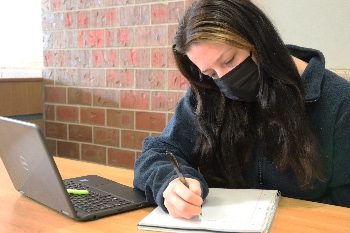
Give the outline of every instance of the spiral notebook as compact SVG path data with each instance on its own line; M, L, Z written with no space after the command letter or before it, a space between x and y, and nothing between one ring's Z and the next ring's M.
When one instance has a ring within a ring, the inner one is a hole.
M202 210L202 214L189 220L185 219L175 218L166 213L159 207L154 210L138 223L138 228L142 230L147 230L167 232L254 232L268 232L273 221L278 204L280 195L277 190L243 189L231 189L211 188L207 197L203 204Z

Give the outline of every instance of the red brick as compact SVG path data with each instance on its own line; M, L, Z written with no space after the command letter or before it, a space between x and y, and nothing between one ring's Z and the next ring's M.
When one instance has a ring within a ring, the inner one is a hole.
M165 92L155 91L157 92L152 92L152 110L161 111L167 111L169 107L168 106L168 93L164 91Z
M48 87L48 86L44 88L44 99L46 103L58 103L65 104L66 102L66 88L64 87Z
M50 105L46 104L44 110L45 108L45 120L50 120L48 121L52 120L51 121L55 120L55 107L54 105Z
M146 25L150 24L150 18L151 18L149 13L150 11L150 6L148 5L142 5L138 6L133 6L121 7L120 10L120 15L121 23L120 21L121 26L127 26L142 25Z
M153 70L137 69L136 72L135 76L136 82L136 88L139 89L151 89L156 90L161 89L165 89L166 85L165 79L166 75L166 71L162 70L157 70L151 69Z
M98 28L105 27L106 25L106 21L105 10L103 9L93 9L92 11L91 9L90 16L91 20L90 21L90 27L93 28Z
M82 159L87 161L94 162L102 164L106 164L107 161L105 160L107 159L106 152L106 148L101 146L90 145L86 144L82 144L81 147L81 155Z
M184 12L184 6L182 0L178 2L163 4L156 4L152 5L152 10L151 8L152 20L151 18L152 24L177 23L179 22Z
M67 138L67 125L62 123L50 122L46 121L45 123L45 127L46 137L51 138L59 139L63 139L66 140Z
M53 49L61 49L65 48L66 43L65 42L65 31L52 31L53 40L52 43Z
M102 87L106 86L106 74L104 70L102 69L81 69L80 71L79 69L80 84L81 86L94 87Z
M135 158L135 152L131 151L109 148L108 151L108 165L115 166L120 166L126 168L132 169L134 168Z
M121 49L120 52L120 66L123 67L129 68L130 67L136 67L140 68L143 67L145 68L150 67L150 50L148 49L141 49L135 48L137 49Z
M66 29L73 29L77 28L77 14L73 12L65 12L64 15L64 24Z
M121 106L122 108L137 109L141 109L148 110L150 107L150 93L146 91L134 91L132 90L128 91L124 91L122 90L120 94L121 96Z
M79 121L79 110L77 107L63 106L57 106L56 109L56 120L60 121L76 123Z
M119 28L121 29L117 29L116 34L116 42L117 42L116 46L132 46L133 44L134 35L134 31L132 29L128 28Z
M92 94L90 89L80 88L68 88L68 104L74 104L91 106L92 102Z
M167 27L162 25L160 26L146 26L138 28L135 32L135 46L141 46L139 47L150 46L162 46L166 45L167 41L166 33L167 31Z
M179 71L169 71L168 73L169 85L169 89L176 90L186 90L189 86L189 82L187 81L185 77L183 77Z
M65 51L56 51L54 54L54 59L53 57L54 61L52 62L54 62L54 66L57 67L62 67L66 66L66 55Z
M115 8L111 8L109 9L96 9L92 10L90 15L91 19L91 21L90 26L93 28L112 27L118 26L117 15L117 9Z
M89 47L93 48L94 47L103 47L104 45L104 31L102 30L90 30L89 32L88 43Z
M54 0L53 5L53 10L58 11L58 10L62 10L61 7L61 0Z
M84 48L88 47L89 43L88 41L89 37L89 32L87 31L78 31L78 38L77 36L78 42L78 47L80 48Z
M109 49L111 50L104 50L104 54L105 66L108 67L117 67L118 65L118 51L114 49Z
M76 0L60 0L63 1L65 6L65 10L70 11L77 10L77 7Z
M158 48L156 49L152 49L151 52L151 66L155 68L162 68L167 67L167 59L168 61L167 55L168 49L162 48Z
M101 125L105 125L105 109L93 108L80 108L80 121L82 124Z
M53 21L54 19L53 23L52 21L53 29L57 30L61 30L64 29L64 13L62 12L58 12L60 13L56 13L54 14L54 18Z
M81 11L77 12L78 21L77 23L77 27L80 29L88 28L90 26L89 21L90 23L90 15L88 11Z
M152 24L159 23L167 23L167 22L169 15L168 9L166 4L154 4L156 5L152 5L151 13L152 19Z
M170 14L168 19L168 23L177 23L181 20L183 15L185 11L185 9L184 5L182 1L177 1L179 2L170 2L168 5L168 10Z
M80 151L79 144L77 143L62 141L58 141L57 144L57 155L60 157L62 157L74 159L80 159Z
M94 106L103 107L108 107L115 108L119 107L119 92L118 90L110 89L94 89L93 92L93 104Z
M61 70L56 70L56 85L60 85L73 86L79 83L78 78L78 71L75 69L59 69Z
M105 32L106 47L116 47L116 29L106 29Z
M78 6L77 5L78 9L84 9L89 8L93 5L91 3L92 1L90 0L79 0L78 2L77 0Z
M94 127L94 143L108 146L119 147L120 143L119 142L120 137L119 134L120 133L119 130L110 128L96 127Z
M53 47L53 33L51 32L44 32L46 31L42 32L43 38L43 49L45 50L54 48Z
M55 85L61 85L63 86L65 84L69 84L69 83L66 79L66 69L56 69L55 76Z
M103 67L104 65L104 61L105 63L104 59L103 52L102 50L93 50L92 53L92 63L93 67Z
M106 29L106 46L109 47L124 47L129 46L127 47L133 46L134 30L131 28L118 28L114 29Z
M134 129L134 111L116 110L111 109L107 109L107 126L119 128L130 129Z
M118 62L118 54L117 50L93 50L92 53L92 65L95 67L113 67L117 66Z
M136 112L136 130L152 131L156 131L160 132L164 129L166 121L166 117L165 113L145 112Z
M105 87L106 85L106 73L104 69L90 69L90 76L89 80L82 80L82 85L86 86L97 87Z
M78 72L79 77L80 81L79 86L86 86L91 82L90 79L90 69L86 68L84 69L79 69Z
M78 35L78 31L74 30L75 31L66 31L62 32L63 36L62 40L63 42L63 48L67 49L68 48L77 48L78 46L78 41L77 39Z
M66 52L66 62L68 67L90 67L92 62L91 61L91 52L87 50L69 50L67 51Z
M106 0L78 0L81 2L77 4L79 5L77 6L91 9L96 8L100 8L105 6L106 4ZM116 1L121 1L119 0L113 0ZM72 0L75 2L76 2L76 0ZM125 1L125 0L121 0L124 1ZM107 0L109 1L111 0ZM130 0L127 0L128 1Z
M144 139L150 135L148 132L140 132L136 131L122 130L121 133L121 146L125 148L136 149L142 149L142 143Z
M83 142L87 142L92 143L92 127L88 126L78 125L69 125L69 140Z
M44 65L45 67L49 67L53 66L54 62L53 58L54 54L53 56L53 51L47 50L45 51L44 52Z
M110 87L130 88L134 86L134 71L129 69L108 69L107 72L106 77L107 75L107 86Z
M105 10L106 24L104 26L110 27L114 27L119 26L118 23L119 23L118 21L117 12L117 8L110 8L112 9L107 9Z
M127 5L134 4L134 1L126 0L104 0L103 2L104 6L116 6Z
M42 1L41 4L42 4L41 8L43 12L48 12L53 10L53 8L52 1Z
M43 31L52 30L53 28L53 22L54 14L52 13L47 13L49 12L42 14L42 27Z
M152 97L151 95L152 101L151 100L152 104L151 110L156 111L174 111L178 102L183 96L185 92L174 92L158 91L154 91L156 92L152 92Z

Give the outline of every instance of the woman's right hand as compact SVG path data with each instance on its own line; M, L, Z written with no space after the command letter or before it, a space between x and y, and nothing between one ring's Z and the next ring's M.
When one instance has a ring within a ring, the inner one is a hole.
M199 181L191 178L185 178L190 188L188 188L177 178L170 182L168 186L163 193L164 200L164 204L168 211L171 216L178 218L184 218L189 219L193 217L201 214L201 207L203 200L201 197L201 187Z

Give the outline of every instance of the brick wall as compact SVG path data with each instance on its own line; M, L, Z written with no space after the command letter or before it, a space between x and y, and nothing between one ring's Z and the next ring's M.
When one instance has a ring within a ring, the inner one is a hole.
M130 168L133 168L133 164L141 149L142 140L149 135L158 135L167 123L179 99L183 96L188 84L175 68L170 49L177 24L190 0L59 0L42 0L42 8L44 55L44 109L46 137L53 155ZM338 70L337 73L350 80L349 70Z
M129 168L133 168L134 159L140 154L143 139L150 135L159 135L170 118L178 101L182 96L189 85L176 69L171 54L172 40L177 28L177 24L190 0L175 1L144 0L42 0L43 41L44 45L44 100L45 134L52 154L59 156Z

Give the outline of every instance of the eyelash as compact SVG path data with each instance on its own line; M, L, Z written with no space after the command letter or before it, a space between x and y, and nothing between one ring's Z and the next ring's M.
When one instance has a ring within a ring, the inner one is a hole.
M231 57L231 58L223 64L227 65L230 64L234 59L234 57Z
M234 56L232 57L227 61L223 64L228 65L233 62L233 61L235 57ZM215 72L213 73L208 75L209 77L216 78L217 74Z

